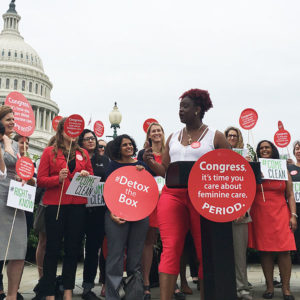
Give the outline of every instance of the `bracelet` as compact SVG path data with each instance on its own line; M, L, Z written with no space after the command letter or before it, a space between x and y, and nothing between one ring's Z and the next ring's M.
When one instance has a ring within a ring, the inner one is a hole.
M299 216L295 213L291 213L291 215L295 216L297 219L298 217Z

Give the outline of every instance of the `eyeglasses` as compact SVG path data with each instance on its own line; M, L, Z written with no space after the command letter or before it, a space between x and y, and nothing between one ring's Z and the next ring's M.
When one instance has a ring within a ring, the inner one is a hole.
M230 134L226 137L229 138L235 139L239 136L231 134Z
M105 149L105 146L103 145L99 145L99 149Z
M86 137L88 138L83 138L83 141L95 141L95 137Z

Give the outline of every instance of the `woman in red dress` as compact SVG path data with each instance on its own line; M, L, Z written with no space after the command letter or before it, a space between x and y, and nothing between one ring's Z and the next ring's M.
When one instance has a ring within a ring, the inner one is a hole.
M157 212L156 208L149 217L149 227L143 251L142 262L143 271L144 289L145 291L144 300L151 300L150 283L149 278L153 257L153 247L157 240L158 236ZM150 138L152 145L152 152L154 160L160 164L161 164L162 160L162 155L164 151L165 147L165 138L164 131L162 127L159 123L151 123L147 131L146 138L146 142L148 142ZM146 149L142 149L138 154L138 160L143 161L143 155ZM155 177L159 177L153 172L150 173ZM162 177L157 180L163 180Z
M274 295L273 277L274 263L274 257L277 253L278 260L278 264L282 281L282 289L284 300L293 300L294 298L291 294L289 285L291 273L291 262L290 251L295 250L295 241L293 232L297 229L297 225L296 207L290 174L288 181L272 180L264 180L262 184L257 185L257 190L255 199L250 212L253 222L251 223L253 236L250 240L250 247L261 251L261 263L266 281L267 289L263 295L263 299L272 299ZM258 158L275 159L279 159L279 154L277 149L274 144L269 141L263 140L258 145L256 151Z

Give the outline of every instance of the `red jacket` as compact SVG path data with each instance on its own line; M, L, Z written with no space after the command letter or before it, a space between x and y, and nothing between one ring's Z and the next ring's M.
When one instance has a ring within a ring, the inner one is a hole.
M59 150L56 159L54 155L53 147L46 147L41 157L40 164L38 169L37 180L37 185L46 189L45 193L43 197L43 203L46 205L58 205L62 187L62 183L59 182L59 173L61 169L66 168L66 159L63 154L61 150ZM93 176L93 171L90 159L87 151L83 149L86 156L85 159L80 152L76 150L76 166L73 172L68 174L68 176L65 180L64 187L61 200L61 205L70 204L87 204L87 199L83 197L74 196L65 194L75 173L84 170L88 171Z

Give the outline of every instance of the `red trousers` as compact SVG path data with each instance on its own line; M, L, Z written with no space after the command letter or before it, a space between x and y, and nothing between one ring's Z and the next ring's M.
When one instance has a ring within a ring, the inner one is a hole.
M163 246L163 250L159 267L159 272L170 274L178 275L180 271L180 260L184 247L185 237L189 229L190 229L194 242L199 262L199 270L198 274L199 278L203 279L202 248L201 239L200 216L194 208L189 198L187 189L170 189L165 186L160 197L157 208L157 216L160 233Z

